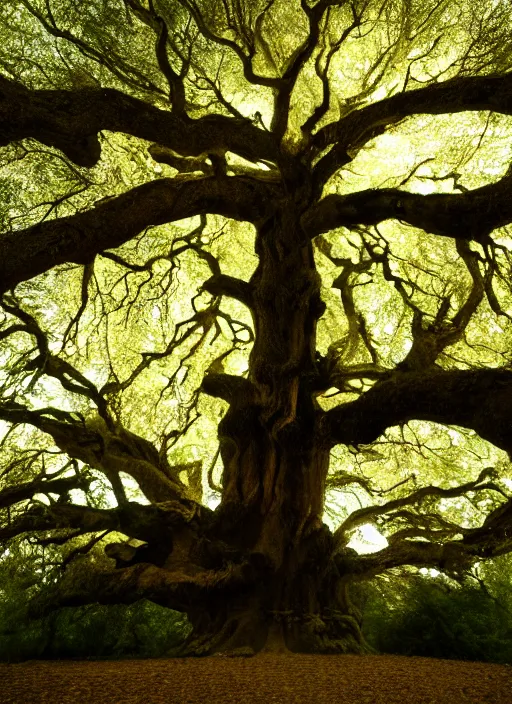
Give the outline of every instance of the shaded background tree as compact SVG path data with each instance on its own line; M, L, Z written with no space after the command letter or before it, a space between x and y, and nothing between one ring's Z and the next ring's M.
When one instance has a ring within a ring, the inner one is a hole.
M193 629L180 653L201 654L239 649L344 652L365 649L358 610L350 601L350 585L401 566L433 567L453 575L512 550L510 310L510 131L511 93L510 9L507 3L320 0L316 2L162 0L77 3L23 0L3 6L0 93L1 180L3 233L0 237L2 482L2 544L31 540L37 555L58 547L52 594L33 603L34 611L66 604L133 602L143 597L186 613ZM357 554L350 540L367 525L378 527L386 545L372 554Z

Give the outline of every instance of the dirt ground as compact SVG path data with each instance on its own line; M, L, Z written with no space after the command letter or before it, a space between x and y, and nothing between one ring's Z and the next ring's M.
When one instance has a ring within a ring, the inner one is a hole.
M0 664L0 704L168 704L272 704L302 703L325 704L446 704L487 703L512 704L512 666L397 656L315 655L263 655L251 658L231 658L223 657L106 661L31 661L13 664Z

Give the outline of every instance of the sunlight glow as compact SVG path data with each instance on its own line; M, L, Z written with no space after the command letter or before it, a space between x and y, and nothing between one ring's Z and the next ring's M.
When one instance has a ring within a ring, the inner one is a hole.
M388 540L371 524L365 524L358 529L357 529L347 547L353 548L360 554L364 554L376 552L388 546Z
M210 495L207 500L207 507L213 510L220 504L221 500L221 498L217 495Z
M7 433L10 427L8 423L2 420L0 420L0 439L2 439Z

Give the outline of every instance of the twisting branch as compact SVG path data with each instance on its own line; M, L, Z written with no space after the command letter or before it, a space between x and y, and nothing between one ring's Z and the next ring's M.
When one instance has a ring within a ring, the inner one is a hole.
M282 138L287 129L291 95L301 70L313 53L318 43L320 31L320 24L327 7L342 4L345 0L321 0L311 7L307 4L307 0L301 0L301 6L308 19L309 29L307 38L293 53L288 61L276 91L273 116L270 129L279 141Z
M208 279L202 286L202 289L214 296L220 296L225 295L240 301L250 308L253 304L252 297L252 286L248 283L240 279L227 275L219 274Z
M80 489L86 492L94 478L82 474L69 477L63 477L52 479L52 474L41 476L29 482L26 482L11 486L6 487L0 491L0 508L11 506L21 501L32 498L36 494L56 494L64 497L71 489Z
M370 523L379 517L383 517L388 522L398 515L397 510L412 505L419 508L424 501L433 497L442 498L452 498L461 496L470 491L492 490L504 495L503 491L496 483L483 481L495 475L494 468L485 468L479 475L476 480L454 487L446 488L431 485L418 489L410 494L403 497L391 500L379 506L371 506L354 511L339 527L334 533L336 544L343 546L347 544L350 538L350 534L358 527L366 523ZM456 526L455 532L464 532L462 528ZM412 518L413 514L408 517Z
M159 15L155 10L153 0L149 1L149 10L144 7L138 0L124 0L125 5L130 8L137 18L156 33L155 53L159 67L169 86L171 100L173 113L177 115L184 116L186 103L185 98L185 91L183 81L183 73L177 74L172 67L167 56L167 46L169 42L169 29L164 18ZM184 60L182 69L186 70L187 66Z
M199 334L199 338L194 343L184 357L180 361L180 365L168 380L168 387L176 380L179 370L184 368L184 362L195 354L199 348L206 340L211 331L214 330L214 336L212 342L220 335L222 331L217 320L218 316L229 317L219 311L219 299L215 299L213 303L204 310L198 310L189 318L178 323L175 328L173 336L163 350L141 352L142 360L123 381L118 380L107 382L101 389L101 394L113 394L126 389L132 384L137 377L155 361L163 359L174 354L177 348L195 335Z
M483 298L484 292L483 278L477 262L479 255L470 249L468 241L456 239L456 248L467 266L473 279L473 284L468 297L461 309L449 320L451 298L449 294L443 297L435 316L425 314L412 300L418 287L406 280L392 270L390 262L391 249L388 242L379 231L375 245L363 240L364 247L369 255L371 260L380 265L385 279L393 284L407 307L412 311L412 345L404 360L399 363L397 368L403 370L424 370L434 365L437 359L446 347L454 344L463 337L467 324ZM431 322L427 322L427 318L431 318ZM407 289L413 289L411 294Z
M424 324L425 315L416 307L413 311L413 317L411 330L413 338L412 345L404 360L398 365L400 369L409 370L424 370L433 365L439 355L445 348L458 342L464 335L467 325L483 299L484 291L484 279L480 271L478 263L479 255L470 248L468 242L461 240L456 240L456 246L457 250L467 267L472 279L472 285L467 299L455 314L450 322L448 316L451 298L447 295L443 300L432 323Z
M198 177L198 173L204 176L211 176L216 175L216 171L211 154L205 153L197 157L193 157L181 156L169 148L154 144L148 150L153 159L159 163L166 164L179 171L174 180L187 180ZM280 171L275 168L264 169L253 167L247 164L229 164L227 167L231 175L242 176L247 176L261 181L272 182L280 181L281 177Z
M214 33L209 27L206 20L198 6L195 0L178 0L181 5L188 11L193 18L201 34L207 39L215 43L228 48L234 52L241 62L245 79L251 83L278 89L282 79L263 76L256 74L253 69L252 64L252 59L255 53L255 47L252 46L248 54L234 41L230 39Z
M73 262L88 265L98 252L117 247L135 236L151 225L157 225L205 213L216 213L239 220L258 221L272 208L277 186L242 177L232 177L220 180L214 178L182 183L169 179L162 179L144 184L82 213L41 223L32 227L0 236L0 295L20 282L31 278L63 262Z
M156 13L153 6L153 0L150 0L149 5L154 18L158 26L157 37L155 49L159 68L165 77L169 86L172 108L173 112L177 115L183 115L185 111L185 91L182 78L174 70L169 62L169 58L167 55L167 41L169 37L169 29L165 20Z
M313 130L325 115L330 107L330 101L331 95L328 75L330 66L332 59L343 43L351 33L355 29L361 25L361 15L353 12L353 22L345 28L337 41L332 44L327 51L322 51L318 53L315 62L315 71L322 84L322 101L304 123L301 127L301 131L310 138ZM315 9L320 5L328 6L326 7L345 4L341 2L326 3L318 3ZM303 0L302 5L306 12L310 13L313 11L307 5L306 0Z
M153 144L148 150L151 156L156 162L166 164L177 170L179 175L176 178L184 179L193 177L190 175L200 171L205 176L214 176L213 166L207 162L207 153L196 157L185 157L178 154L171 149L162 146L158 144Z
M332 446L339 443L354 445L365 444L375 441L388 427L408 422L413 419L424 420L473 429L483 438L512 455L512 435L511 431L512 403L512 372L504 369L448 370L435 369L431 371L396 372L385 380L377 382L372 388L358 399L341 405L327 412L322 420L323 430Z
M146 102L113 89L88 88L74 91L60 90L29 90L21 84L0 76L0 87L2 94L0 102L0 145L5 146L11 142L31 137L46 145L58 148L72 161L80 166L93 167L100 159L101 149L97 134L103 130L126 133L170 148L185 156L197 156L220 149L231 151L251 161L277 161L277 151L272 135L255 125L249 120L217 115L209 115L197 120L184 119L171 112L159 109Z
M109 530L121 530L119 516L114 509L108 510L91 508L89 507L55 503L48 505L38 503L32 505L22 514L8 525L0 528L0 541L9 539L16 536L37 531L46 531L64 529L72 529L79 530L81 534Z
M243 397L244 402L249 402L251 398L255 398L256 391L252 383L247 379L233 375L227 374L217 374L213 373L205 376L202 381L201 390L211 396L223 399L231 404L236 398Z
M377 369L378 365L376 354L365 332L366 328L362 314L356 309L353 288L357 276L370 270L373 263L371 258L365 258L361 255L359 261L355 263L349 258L335 257L332 253L332 245L321 236L316 242L319 249L333 264L342 268L341 272L333 281L332 288L340 290L341 300L348 324L348 334L346 338L335 343L328 348L327 363L331 371L333 386L339 386L336 382L340 380L339 373L343 374L346 364L356 356L361 338L367 348Z
M330 145L334 145L327 154L320 159L314 169L315 179L319 184L323 184L342 166L352 160L356 153L369 141L385 131L388 126L398 123L405 117L420 114L445 114L466 111L480 111L489 110L503 114L512 114L512 73L499 76L484 76L462 77L452 79L415 90L406 91L351 112L336 123L332 123L319 130L313 139L313 153L318 154Z
M49 609L70 605L88 604L92 601L104 604L127 603L134 603L143 596L157 604L185 612L194 602L200 604L204 599L206 594L211 598L216 591L222 594L235 593L245 586L255 582L258 574L257 569L248 559L242 562L215 569L206 569L193 566L189 569L169 569L142 561L135 564L129 564L121 570L91 572L89 584L74 583L57 588L55 592L34 602L31 606L31 612L34 616L43 614Z
M37 380L44 374L56 378L66 390L89 398L96 406L101 416L109 423L109 418L105 400L99 392L96 386L81 373L68 361L50 353L46 334L40 327L35 317L21 308L15 297L5 295L0 304L3 309L22 320L25 324L22 329L35 337L40 354L26 363L24 367L25 371L29 372L36 371L30 383L30 387L33 387ZM73 320L78 320L78 316L82 313L88 298L83 299L79 312ZM84 282L88 280L84 274Z
M460 541L432 542L425 542L405 539L397 543L371 554L359 555L352 550L349 554L345 551L339 553L334 559L343 576L342 581L347 583L359 579L365 580L393 568L408 565L418 567L430 567L456 574L470 567L478 558L478 551L466 549Z
M421 532L412 531L412 540L405 534L399 539L391 540L387 548L368 555L358 555L343 549L334 558L344 575L343 580L365 579L395 567L406 565L421 567L433 567L456 576L467 571L477 560L495 557L510 552L512 548L512 501L509 500L496 511L494 518L489 517L482 527L474 529L466 529L449 524L443 527L444 520L435 516L441 528L437 530L429 528L427 536L421 536ZM447 536L452 536L458 533L464 536L459 540L446 540ZM417 541L414 537L430 537L430 541Z
M151 442L120 426L110 427L100 418L92 419L86 422L75 414L52 408L45 408L31 410L16 401L8 401L0 404L0 419L15 424L27 423L50 435L58 447L70 457L81 461L105 474L112 485L118 503L123 506L127 501L119 474L123 472L133 477L143 493L150 501L183 499L187 494L187 487L173 478L161 462L158 452Z
M75 339L78 333L78 325L83 314L87 306L89 299L89 285L94 274L94 260L85 266L82 275L81 294L81 301L80 306L68 325L64 333L61 345L61 351L63 351L74 330Z
M59 27L53 14L49 2L46 2L47 17L37 9L31 0L22 0L22 2L29 11L38 21L50 35L58 39L64 40L77 48L84 56L93 61L99 66L106 69L114 76L123 82L135 88L153 92L158 94L163 92L149 78L135 66L131 65L118 53L110 46L107 52L99 50L86 40L83 33L80 37L71 31Z
M306 212L302 219L302 225L311 238L339 227L352 227L356 225L375 225L388 219L397 219L436 235L466 240L474 240L489 244L489 234L495 229L512 222L512 202L509 196L512 179L512 168L499 181L461 194L432 194L424 195L392 189L371 189L346 195L328 195Z

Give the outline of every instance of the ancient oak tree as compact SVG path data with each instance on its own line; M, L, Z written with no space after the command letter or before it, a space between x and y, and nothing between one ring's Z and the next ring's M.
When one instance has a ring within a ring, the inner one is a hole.
M3 220L0 238L0 412L1 434L0 539L3 551L25 542L55 586L34 609L64 604L132 602L143 597L187 613L194 628L181 653L203 654L240 649L345 652L363 650L358 611L350 599L351 584L402 566L430 567L456 574L476 561L512 551L512 506L509 455L512 450L511 260L512 8L503 0L204 0L11 0L0 8L0 206ZM376 526L388 542L373 552L356 552L348 543L366 525Z

